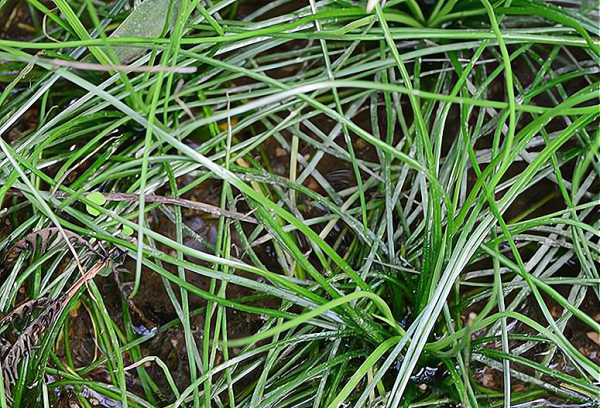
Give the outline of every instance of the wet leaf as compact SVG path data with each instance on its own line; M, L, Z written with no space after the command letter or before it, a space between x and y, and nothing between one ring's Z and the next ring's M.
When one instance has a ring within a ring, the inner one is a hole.
M110 36L110 38L129 37L158 38L163 32L170 7L171 1L175 2L171 20L169 26L173 24L174 18L177 14L177 4L179 0L145 0L132 12ZM137 46L114 46L113 48L120 62L126 64L134 60L149 49Z

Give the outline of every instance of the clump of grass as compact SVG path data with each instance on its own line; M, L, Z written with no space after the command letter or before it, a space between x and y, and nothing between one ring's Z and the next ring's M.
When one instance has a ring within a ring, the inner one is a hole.
M597 404L600 397L598 356L598 266L599 52L598 5L592 2L506 1L391 1L387 2L281 1L264 5L237 1L146 0L142 2L56 1L54 11L38 1L0 1L0 16L11 15L4 25L31 24L29 40L1 39L0 169L3 228L0 249L5 250L32 231L56 225L86 237L99 251L117 249L124 254L116 292L109 278L91 281L72 309L44 334L45 344L21 362L18 383L0 392L0 407L7 406L7 390L20 406L50 406L58 398L75 398L85 407L90 399L136 407L413 407L439 405L528 407L558 404ZM59 245L46 253L22 253L2 270L0 309L7 314L21 300L60 295L78 275L77 257L87 269L102 255L75 253ZM76 334L94 339L89 350ZM3 327L4 339L20 327Z

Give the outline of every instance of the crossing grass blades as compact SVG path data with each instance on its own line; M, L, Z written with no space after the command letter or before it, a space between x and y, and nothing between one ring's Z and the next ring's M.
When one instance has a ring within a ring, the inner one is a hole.
M600 403L600 15L598 0L68 0L0 0L0 247L8 256L0 281L0 309L4 314L0 408L9 392L18 408L104 405L143 408L396 408L597 407ZM104 254L99 245L123 250L122 283L92 273L122 256Z

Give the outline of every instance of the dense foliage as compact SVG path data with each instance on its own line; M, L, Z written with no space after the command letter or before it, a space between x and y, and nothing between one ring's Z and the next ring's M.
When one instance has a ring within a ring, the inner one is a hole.
M192 407L390 407L597 406L600 400L600 258L599 3L592 0L412 0L370 1L113 0L0 0L0 248L3 260L0 281L2 382L0 406L71 406Z

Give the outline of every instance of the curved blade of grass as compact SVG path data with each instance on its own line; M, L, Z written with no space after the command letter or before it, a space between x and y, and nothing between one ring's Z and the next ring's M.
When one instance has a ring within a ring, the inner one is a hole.
M365 360L352 376L346 383L346 384L335 399L329 404L327 408L338 408L355 389L358 384L367 373L368 371L373 369L380 357L392 347L396 345L403 338L398 336L388 339L377 347Z
M380 297L370 292L360 291L333 300L299 316L287 322L277 326L271 329L253 336L243 339L232 340L227 343L227 347L232 347L254 343L293 328L327 311L344 304L360 298L367 298L373 301L386 318L386 322L392 326L397 333L404 335L404 330L396 323L389 307Z

